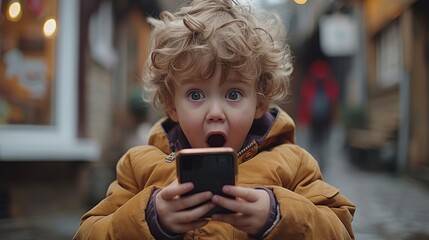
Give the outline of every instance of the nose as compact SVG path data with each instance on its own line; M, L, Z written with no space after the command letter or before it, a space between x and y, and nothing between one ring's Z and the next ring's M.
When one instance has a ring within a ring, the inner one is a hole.
M223 122L225 119L225 114L223 110L222 105L219 100L212 100L209 105L207 114L206 119L207 122Z

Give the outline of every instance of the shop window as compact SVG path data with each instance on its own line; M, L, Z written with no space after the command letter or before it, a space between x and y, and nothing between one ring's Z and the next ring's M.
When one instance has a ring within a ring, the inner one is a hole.
M56 36L57 0L37 1L29 1L2 1L2 18L0 26L0 47L2 60L0 66L0 124L9 125L53 125L54 121L53 104L54 98L53 98L55 82L55 44Z
M386 88L398 84L403 76L402 74L403 72L402 61L403 57L402 48L402 39L400 33L399 23L395 21L384 29L382 30L377 39L377 77L380 88Z
M54 121L53 110L53 98L52 98L54 82L55 45L55 33L56 31L55 22L57 18L57 0L51 0L49 1L18 1L4 2L2 8L2 22L0 26L1 35L0 38L1 54L0 75L0 105L2 106L0 112L0 123L7 125L52 125ZM48 21L52 21L49 30L43 31L45 25L49 25Z
M97 152L95 145L81 139L77 139L77 103L78 99L77 84L78 71L77 67L78 47L79 1L57 0L8 0L0 2L1 7L0 20L0 160L36 160L73 159L83 160L95 157Z

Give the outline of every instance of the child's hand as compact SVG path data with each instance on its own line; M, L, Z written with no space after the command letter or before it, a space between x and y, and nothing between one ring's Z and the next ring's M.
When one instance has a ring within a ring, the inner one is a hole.
M212 216L212 220L226 222L239 229L250 234L255 234L259 232L268 220L270 208L270 199L269 195L265 190L259 189L254 189L235 186L223 186L223 192L236 197L238 200L226 198L218 195L213 196L212 200L215 204L236 212L235 214L217 214Z
M189 208L197 205L211 199L213 194L210 192L204 192L191 195L184 197L179 196L190 191L194 188L192 183L179 184L176 180L159 192L156 197L156 210L158 214L159 220L163 227L165 227L168 231L179 234L191 230L199 228L207 224L208 221L201 218L204 214L214 207L214 204L210 202L198 207L190 209Z

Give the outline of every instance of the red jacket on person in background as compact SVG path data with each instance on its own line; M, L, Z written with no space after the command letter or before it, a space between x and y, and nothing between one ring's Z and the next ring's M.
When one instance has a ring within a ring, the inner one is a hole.
M330 101L332 109L336 109L337 102L339 95L339 88L337 80L333 77L330 71L329 66L327 62L323 60L316 60L310 65L309 72L305 80L303 81L301 89L301 99L300 104L298 110L298 123L305 125L309 125L312 121L311 106L312 101L316 95L317 85L317 81L324 81L324 86L325 92Z

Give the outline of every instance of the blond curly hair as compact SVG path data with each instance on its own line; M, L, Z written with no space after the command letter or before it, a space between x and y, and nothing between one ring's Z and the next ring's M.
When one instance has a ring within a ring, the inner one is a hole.
M221 66L224 79L231 74L249 81L255 81L258 103L267 106L274 100L283 100L288 94L289 81L292 70L292 61L289 47L286 41L285 30L278 17L265 11L256 11L248 5L241 4L233 0L194 0L190 5L182 7L175 14L165 11L160 14L160 20L148 19L154 27L151 46L152 50L143 73L143 84L146 94L146 100L151 101L156 107L163 106L164 111L168 111L174 104L175 83L179 84L184 80L192 78L201 80L210 78L217 66Z

